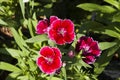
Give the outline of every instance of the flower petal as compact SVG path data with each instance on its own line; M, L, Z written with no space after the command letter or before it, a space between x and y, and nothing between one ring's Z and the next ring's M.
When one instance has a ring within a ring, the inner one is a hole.
M94 56L85 56L85 58L83 58L83 61L87 63L88 64L93 64L95 61L96 60Z
M47 19L45 20L40 20L37 25L36 28L36 33L38 34L42 34L47 33L48 24L48 20Z
M59 49L54 47L52 48L55 54L55 56L57 56L61 58L62 56L62 55Z
M66 19L61 22L61 27L63 27L67 32L72 33L74 32L74 24L73 23L70 19Z
M52 24L52 22L58 19L60 19L56 16L50 16L50 24Z
M47 46L46 46L42 48L41 48L39 53L41 53L39 54L45 57L51 56L49 57L55 56L55 54L52 48L51 48Z
M39 59L38 57L37 63L40 69L43 73L50 74L54 73L56 71L52 68L54 67L50 67L52 66L46 63L48 62L42 57L40 57Z
M65 43L70 43L74 40L75 36L75 35L74 31L73 33L66 33L64 37L64 40L67 42Z

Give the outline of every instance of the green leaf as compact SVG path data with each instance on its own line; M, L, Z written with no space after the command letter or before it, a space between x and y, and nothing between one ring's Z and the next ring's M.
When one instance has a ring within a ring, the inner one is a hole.
M95 32L96 31L101 33L101 31L104 31L105 27L103 24L93 21L86 21L82 26L81 28L80 26L80 30L79 28L80 32L89 31L94 31Z
M28 63L30 68L28 69L31 71L35 71L37 68L36 64L30 59L29 60L27 63Z
M25 76L19 76L18 75L17 80L29 80L29 76L27 75L23 75Z
M14 58L18 59L20 56L21 53L22 55L22 52L18 50L14 49L11 49L5 48L8 53Z
M96 4L90 3L85 3L77 5L78 8L81 8L87 11L91 11L89 12L94 11L95 11L99 10L101 6Z
M32 25L34 26L34 30L35 29L38 22L37 18L36 17L36 13L33 13L32 20Z
M1 19L0 20L0 25L6 25L4 26L9 25Z
M120 12L117 12L117 13L113 15L113 19L112 22L120 22Z
M35 36L29 39L25 40L27 43L41 42L46 41L48 40L47 35L37 35L39 36Z
M100 49L103 50L110 48L116 45L116 42L100 42L99 45Z
M105 32L102 33L105 34L106 34L112 37L114 37L120 39L120 34L115 31L107 29L106 28Z
M90 68L92 67L83 61L84 60L79 60L79 65L81 65L85 67L85 68L89 67Z
M52 4L48 4L43 7L47 8L51 8L52 6Z
M22 12L23 18L25 18L25 5L23 1L24 0L19 0L20 7Z
M67 76L65 67L63 67L61 68L64 79L65 80L67 80Z
M17 67L11 64L4 62L0 62L0 69L9 71L16 72L20 72L21 70Z
M16 77L20 75L22 72L13 72L9 74L5 80L16 80Z
M95 64L95 68L94 71L97 77L100 73L102 73L106 66L108 65L112 58L115 52L119 49L120 45L119 42L118 44L110 48L103 52L96 62Z
M101 6L100 11L104 13L112 13L116 11L117 10L112 7L113 6L108 6L104 5L106 6Z
M112 5L118 9L119 9L119 2L116 0L103 0L106 2Z
M120 28L118 27L114 27L116 31L118 31L120 34Z
M93 12L94 11L99 11L105 13L112 13L117 10L115 10L115 9L110 6L105 6L107 5L103 6L97 4L91 3L85 3L77 5L77 7L87 11Z
M1 6L0 8L0 12L4 12L3 13L5 12L3 8Z
M11 28L12 33L16 42L21 49L26 52L27 52L29 51L25 48L29 48L23 39L14 28Z
M0 0L0 3L5 2L9 2L11 0Z
M29 17L28 22L28 28L31 36L33 37L34 35L33 28L32 21Z
M63 80L63 79L56 77L52 77L52 79L50 80ZM49 77L47 77L47 80L49 80Z

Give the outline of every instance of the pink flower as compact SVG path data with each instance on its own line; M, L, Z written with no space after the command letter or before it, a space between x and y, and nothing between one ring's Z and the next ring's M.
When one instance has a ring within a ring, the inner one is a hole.
M48 74L52 74L56 72L56 70L58 70L62 65L61 57L62 57L60 50L58 48L45 46L46 47L41 48L39 54L40 52L40 57L38 58L36 63L37 63L38 66L42 72Z
M87 37L83 36L84 37L81 37L78 41L76 45L76 51L79 52L82 50L83 53L82 54L83 58L84 56L83 61L84 61L89 64L93 64L91 63L95 62L95 57L101 56L100 55L101 51L98 45L98 42L93 40L91 37Z
M40 20L37 25L36 28L36 33L39 34L44 34L48 32L49 27L53 21L57 20L59 18L56 16L51 16L50 18L50 22L48 19Z
M88 64L93 64L95 61L96 60L94 56L88 56L90 55L86 56L88 55L84 56L86 58L82 58L84 59L82 60Z
M57 44L62 45L66 43L71 43L74 39L75 35L74 30L74 25L72 21L68 19L63 20L59 19L56 20L52 23L48 33L49 38L57 43Z

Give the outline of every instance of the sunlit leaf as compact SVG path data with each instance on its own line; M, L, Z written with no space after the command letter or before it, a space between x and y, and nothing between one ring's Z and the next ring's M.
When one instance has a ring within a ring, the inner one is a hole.
M39 36L35 36L31 38L26 40L27 43L31 43L38 42L47 41L48 40L47 35L37 35Z
M16 80L16 77L20 75L22 72L13 72L9 74L5 80Z
M52 4L48 4L43 7L47 8L51 8L52 6Z
M24 0L19 0L20 7L22 12L23 18L25 18L25 5L23 1Z
M99 45L100 49L103 50L110 48L116 45L116 42L100 42Z
M85 3L77 5L77 7L83 9L87 11L93 12L94 11L99 11L105 13L114 13L112 12L116 11L113 7L104 5L105 6L97 5L99 4L89 3Z
M120 34L115 31L107 29L106 28L105 32L102 33L105 34L106 34L112 37L114 37L120 39Z
M56 77L52 77L52 79L50 80L65 80L57 77ZM49 80L49 77L47 77L47 80Z
M113 16L113 20L111 21L116 22L120 22L120 12L119 12L114 15Z
M17 67L11 64L4 62L0 62L0 69L3 70L15 72L20 72L21 70Z
M61 68L64 79L65 80L67 80L67 76L65 67L63 67Z
M0 20L0 25L9 25L1 19Z
M116 0L103 0L106 2L112 5L118 9L119 9L119 2Z
M28 48L27 44L26 44L26 42L23 40L22 36L19 35L18 32L14 28L11 28L12 33L16 42L20 48L21 48L23 51L28 52L28 50L26 48ZM25 48L26 47L26 48Z

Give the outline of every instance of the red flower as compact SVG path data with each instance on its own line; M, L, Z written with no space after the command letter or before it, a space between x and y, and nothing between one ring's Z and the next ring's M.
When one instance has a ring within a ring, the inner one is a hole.
M57 44L62 45L66 43L71 43L74 39L75 35L74 30L74 25L72 21L68 19L63 20L59 19L56 20L52 23L48 33L50 39L56 42Z
M95 57L101 56L100 55L101 51L98 45L98 42L93 40L91 37L87 37L83 36L84 37L81 37L78 41L76 45L76 51L79 52L82 50L83 54L82 52L82 56L84 56L83 61L84 61L89 64L93 64L91 63L95 62Z
M62 57L61 53L59 49L54 47L50 47L46 46L46 47L41 48L40 52L40 56L37 60L37 64L42 72L46 73L47 74L52 74L56 72L56 70L58 70L62 65L61 57Z
M36 33L39 34L43 34L48 32L49 27L53 21L57 20L59 18L55 16L51 16L50 18L50 22L48 19L40 20L37 25L36 28Z

